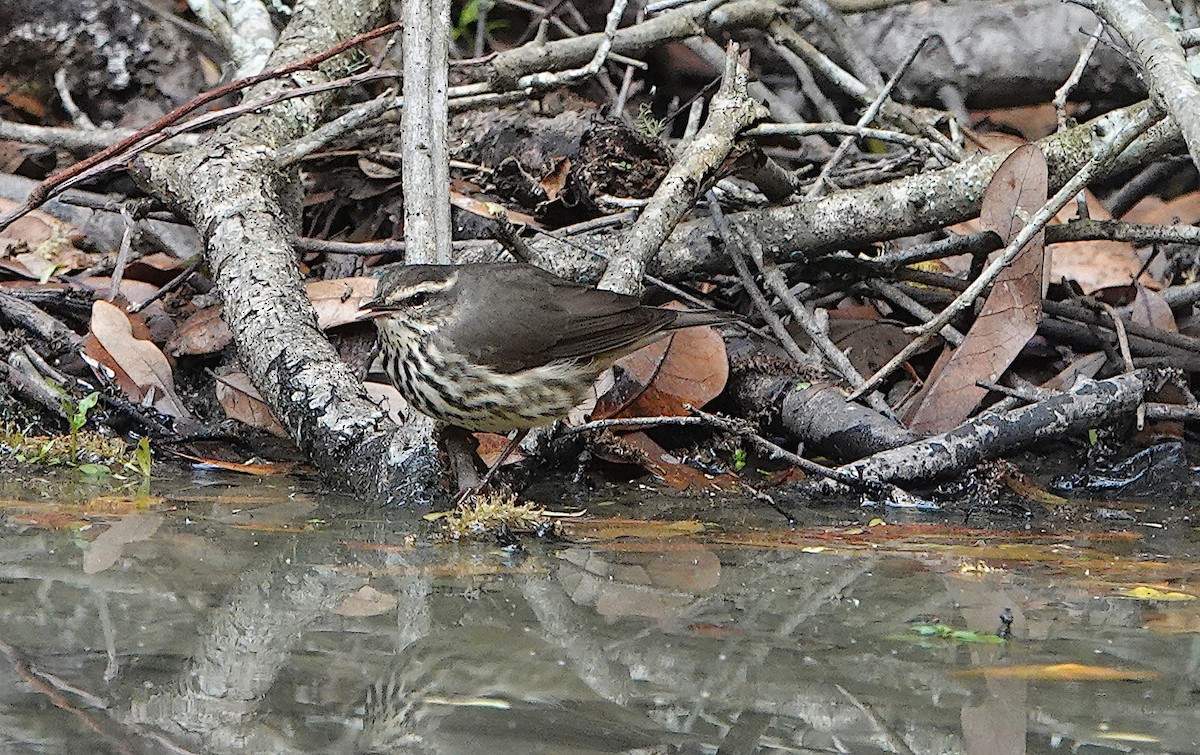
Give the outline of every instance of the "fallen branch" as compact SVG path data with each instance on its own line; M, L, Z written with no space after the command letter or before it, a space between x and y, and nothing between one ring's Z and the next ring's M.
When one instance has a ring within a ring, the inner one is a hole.
M283 102L261 113L242 115L199 147L176 156L143 155L134 174L149 192L171 200L205 238L207 260L244 368L271 409L299 445L323 472L364 494L406 502L425 500L435 491L439 466L427 438L395 432L395 426L367 395L358 379L317 329L315 313L304 292L291 241L299 224L296 169L279 171L271 149L293 142L318 126L332 95L324 94ZM384 1L327 2L302 5L285 31L270 63L278 70L308 60L368 27L382 15ZM335 79L337 66L331 62L319 72L296 72L289 81L270 79L247 91L247 100L260 99L289 89Z
M1156 390L1171 377L1171 371L1164 369L1142 369L1102 381L1082 380L1069 391L1038 403L999 414L987 412L974 418L951 431L883 452L838 468L839 472L864 479L897 483L931 480L940 476L962 472L985 460L992 459L1033 442L1057 439L1115 421L1134 412L1149 392Z

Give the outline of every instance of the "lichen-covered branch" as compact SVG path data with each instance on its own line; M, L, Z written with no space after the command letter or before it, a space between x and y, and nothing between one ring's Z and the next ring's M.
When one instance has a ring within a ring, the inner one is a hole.
M291 242L299 227L300 187L295 169L280 170L272 149L290 143L319 125L331 94L290 100L235 120L198 147L173 157L144 155L136 172L146 189L172 202L205 237L208 263L224 305L224 314L246 371L265 400L302 449L327 475L371 496L381 492L406 500L429 492L437 468L425 439L407 437L370 401L361 384L316 327L316 316L304 293ZM312 0L300 3L269 64L276 66L308 58L371 26L382 17L383 0ZM281 89L315 83L335 77L349 62L342 57L326 62L320 71L298 72L287 81L269 80L246 92L249 99L265 97Z

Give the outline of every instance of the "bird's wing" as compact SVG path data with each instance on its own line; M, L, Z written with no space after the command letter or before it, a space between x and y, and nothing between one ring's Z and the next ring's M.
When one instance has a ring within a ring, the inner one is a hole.
M526 276L503 282L512 284L502 298L494 301L460 301L459 316L445 326L445 335L473 360L506 373L513 373L558 360L590 358L629 349L674 319L674 313L641 305L637 298L562 282L551 276Z

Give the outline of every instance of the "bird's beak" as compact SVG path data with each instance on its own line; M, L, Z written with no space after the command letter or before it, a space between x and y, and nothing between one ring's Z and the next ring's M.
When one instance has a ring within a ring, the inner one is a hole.
M389 305L381 299L377 298L362 303L359 307L357 321L361 321L372 320L385 315L397 308L393 305Z

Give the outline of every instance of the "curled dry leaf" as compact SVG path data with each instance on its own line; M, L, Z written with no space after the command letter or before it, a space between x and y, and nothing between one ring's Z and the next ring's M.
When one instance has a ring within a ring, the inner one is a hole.
M535 227L543 227L531 215L511 210L498 203L477 199L452 190L450 198L452 206L484 218L503 217L514 224Z
M171 452L178 456L193 461L197 468L220 469L258 476L269 476L286 474L297 466L297 462L272 462L253 460L244 463L228 461L191 455L177 450ZM308 510L316 506L310 502L307 502Z
M78 229L42 211L33 210L0 232L0 256L9 258L6 268L15 273L37 279L48 277L57 269L72 270L84 269L95 263L99 256L83 252L74 246L75 242L84 237ZM0 212L7 212L17 206L15 202L0 198Z
M1136 323L1153 327L1168 332L1178 332L1179 330L1173 311L1161 292L1147 288L1139 283L1136 287L1135 299L1129 306L1131 320Z
M571 160L566 157L560 157L555 161L554 166L540 181L541 187L545 193L547 201L553 201L557 199L565 188L571 165Z
M129 317L116 306L105 301L95 301L93 305L91 323L85 345L85 355L111 372L112 379L131 401L137 404L149 404L162 413L178 418L188 419L190 414L174 391L172 368L165 354L149 340L136 337Z
M490 468L500 456L509 441L506 436L494 433L477 432L473 434L478 442L476 453L484 464ZM518 446L505 458L503 466L519 463L527 458L525 453Z
M163 286L175 277L188 264L188 260L175 257L165 253L157 252L142 257L129 263L125 270L124 276L125 280L135 280L151 284L155 286Z
M228 417L253 427L264 430L280 437L288 437L287 432L274 416L246 374L242 372L236 372L216 377L215 390L217 398Z
M591 416L596 419L687 415L684 404L700 407L712 400L724 389L728 376L728 359L723 338L713 327L696 327L678 331L623 358L596 384L599 395ZM645 433L616 434L615 442L649 471L677 490L715 488L729 489L736 485L736 478L729 475L710 475L695 469L657 444Z

